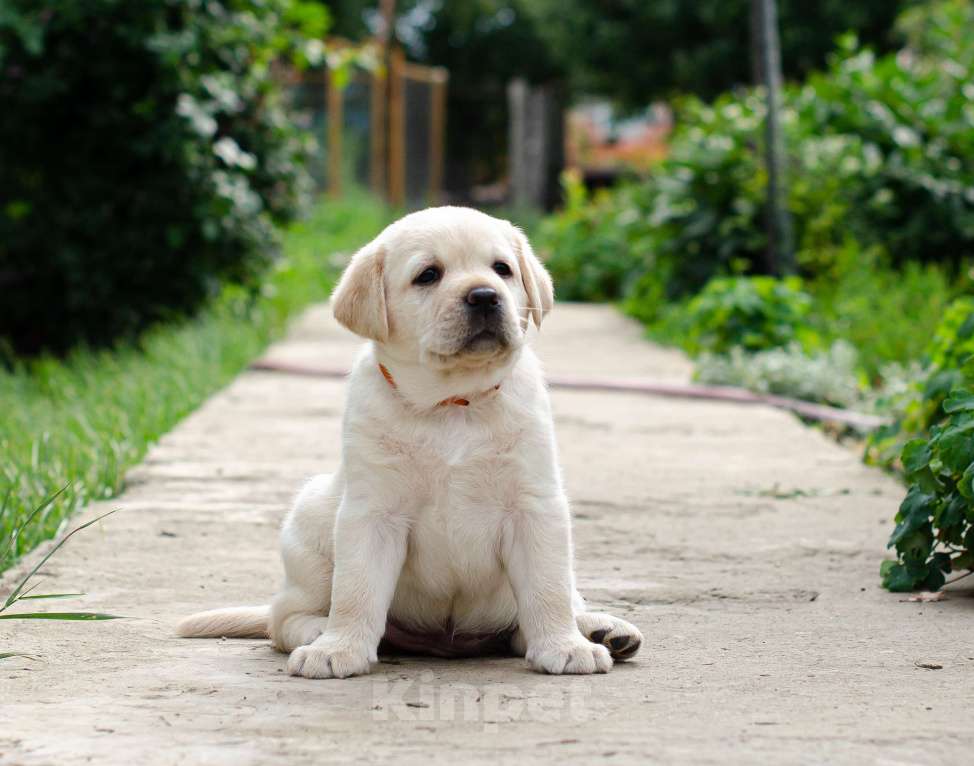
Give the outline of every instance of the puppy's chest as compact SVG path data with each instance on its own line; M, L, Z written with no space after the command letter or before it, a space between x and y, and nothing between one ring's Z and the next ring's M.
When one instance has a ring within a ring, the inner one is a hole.
M446 422L442 427L432 429L422 428L389 430L381 435L377 445L385 461L398 469L402 477L411 477L416 483L417 495L434 502L474 492L483 495L485 489L517 481L519 476L526 468L526 455L522 454L520 434L517 428L488 429L475 423L471 424L457 418L455 423ZM490 490L489 495L497 494Z

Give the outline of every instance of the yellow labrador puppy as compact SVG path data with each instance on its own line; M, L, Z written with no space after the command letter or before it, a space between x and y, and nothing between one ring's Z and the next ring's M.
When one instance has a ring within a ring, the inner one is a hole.
M219 609L188 617L178 628L182 637L269 636L277 648L289 653L288 672L313 679L368 674L383 638L389 647L450 657L505 651L525 656L532 669L554 674L607 672L615 659L632 658L643 640L638 629L621 619L588 611L574 584L570 514L557 460L550 406L538 360L525 342L531 319L538 327L553 303L553 284L522 233L510 224L471 209L442 206L409 215L390 226L354 256L335 291L332 306L338 322L370 342L362 349L351 375L343 428L342 465L334 475L316 477L302 490L282 529L281 545L287 582L269 607Z

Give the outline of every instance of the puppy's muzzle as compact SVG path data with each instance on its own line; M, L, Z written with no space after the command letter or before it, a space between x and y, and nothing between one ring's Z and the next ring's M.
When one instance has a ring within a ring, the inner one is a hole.
M487 286L478 286L469 290L463 299L463 306L466 317L466 336L464 347L467 352L482 352L491 349L502 348L508 345L508 334L505 325L505 316L503 298L494 288Z

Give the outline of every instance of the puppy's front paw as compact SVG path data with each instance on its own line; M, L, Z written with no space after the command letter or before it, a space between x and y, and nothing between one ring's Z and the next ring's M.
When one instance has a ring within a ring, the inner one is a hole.
M344 678L356 675L364 675L370 673L370 661L368 652L363 648L354 647L341 640L335 640L324 634L308 646L300 646L292 651L287 662L287 672L291 675L309 678Z
M605 673L611 669L613 663L609 652L605 646L592 643L578 632L561 638L549 639L529 648L526 654L527 663L537 671L552 674L582 674Z
M576 620L580 631L592 642L604 645L609 651L614 661L621 661L631 659L639 650L644 639L638 628L624 620L610 615L598 613L586 612L577 615Z

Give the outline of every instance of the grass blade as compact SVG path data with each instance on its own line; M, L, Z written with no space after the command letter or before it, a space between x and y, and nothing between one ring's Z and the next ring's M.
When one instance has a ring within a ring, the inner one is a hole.
M0 620L21 619L67 620L76 621L92 621L122 619L122 616L101 613L83 612L35 612L28 613L0 614Z
M112 510L88 522L77 527L62 538L20 582L6 600L0 610L0 612L10 607L18 598L29 580L73 535L89 527L117 511Z
M29 514L27 518L12 532L6 549L0 562L0 570L4 569L11 558L18 538L25 528L43 511L48 507L62 494L67 490L71 483L64 485L52 495L47 498ZM3 508L6 508L10 495L13 490L11 486L4 500Z
M0 660L16 657L20 657L33 660L37 658L33 655L28 654L20 652L0 652Z
M11 552L15 544L16 538L16 531L12 532L6 549L0 559L0 571L6 568L9 562L8 560L11 556ZM0 506L0 519L6 515L10 499L13 492L13 485L11 484L8 488L3 500L3 502Z
M17 600L20 601L34 599L49 599L73 597L77 597L87 595L83 593L58 593L54 594L21 595Z

